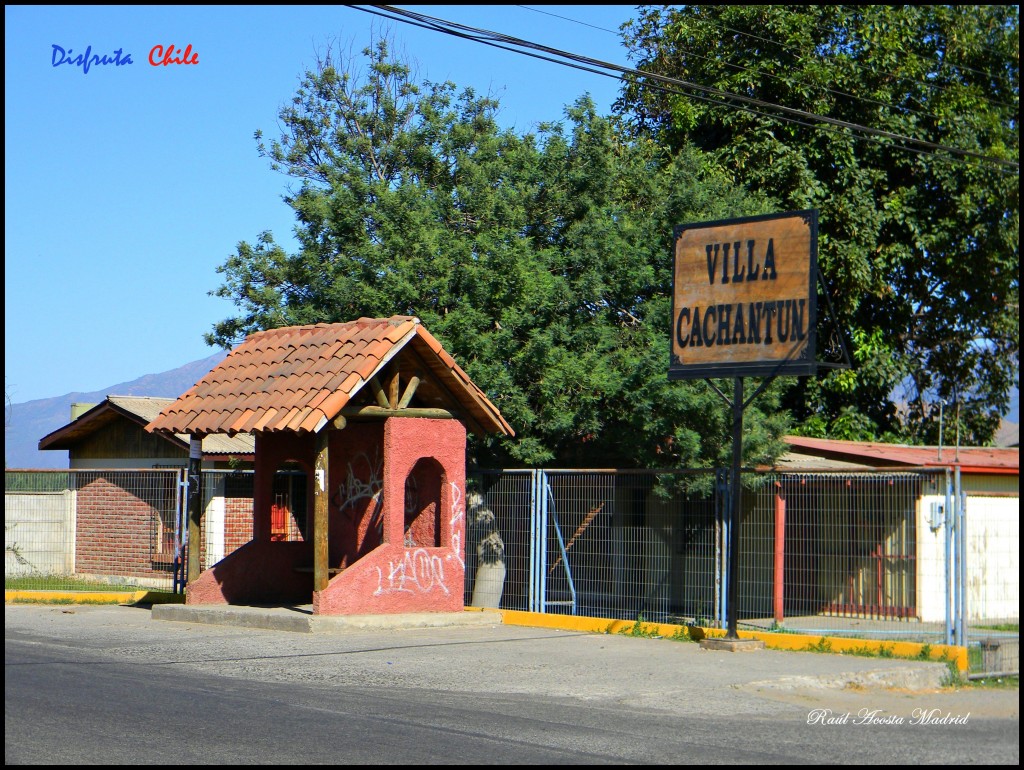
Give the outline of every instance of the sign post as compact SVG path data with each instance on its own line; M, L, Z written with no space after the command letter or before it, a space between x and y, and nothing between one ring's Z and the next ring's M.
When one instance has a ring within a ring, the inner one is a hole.
M740 536L743 409L778 375L811 375L816 373L817 267L817 210L801 211L678 226L674 230L674 267L670 379L704 378L731 406L733 447L730 483L727 612L727 641L737 641L738 559ZM743 378L747 375L767 378L745 403ZM731 401L710 379L734 377L733 397Z

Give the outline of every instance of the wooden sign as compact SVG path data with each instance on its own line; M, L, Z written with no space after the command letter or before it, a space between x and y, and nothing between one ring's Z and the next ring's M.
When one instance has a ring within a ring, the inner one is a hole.
M807 210L747 218L678 226L674 230L674 271L670 379L746 376L809 375L816 373L815 348L817 248L817 210Z

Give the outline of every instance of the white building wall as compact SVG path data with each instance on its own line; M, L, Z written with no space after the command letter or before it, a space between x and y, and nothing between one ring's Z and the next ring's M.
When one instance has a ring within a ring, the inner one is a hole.
M918 503L917 552L918 590L917 602L918 616L922 622L933 623L944 623L946 619L945 554L945 525L934 527L933 522L941 521L946 502L945 494L921 495Z
M34 575L70 575L74 573L75 495L72 491L44 493L5 493L5 576Z
M1019 620L1019 497L1000 496L986 497L978 495L967 497L966 506L967 595L966 600L968 622L982 621Z
M1011 620L1019 618L1019 497L1006 495L994 496L971 495L966 498L967 613L968 622ZM942 495L923 495L919 501L917 546L918 582L918 614L922 622L946 622L946 587L945 525L932 528L933 509L946 506L946 496Z

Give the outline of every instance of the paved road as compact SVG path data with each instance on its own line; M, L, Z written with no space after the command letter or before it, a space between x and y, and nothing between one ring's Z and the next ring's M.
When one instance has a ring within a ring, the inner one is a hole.
M499 625L416 629L361 629L339 634L317 635L153 620L148 610L125 607L51 607L9 605L5 607L5 757L8 763L187 763L602 764L762 763L1017 764L1019 759L1019 691L922 689L913 675L902 689L876 686L933 664L765 650L749 653L707 651L688 643Z

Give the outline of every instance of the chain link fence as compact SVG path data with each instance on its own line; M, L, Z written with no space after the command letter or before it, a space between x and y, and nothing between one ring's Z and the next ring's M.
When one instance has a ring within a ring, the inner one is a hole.
M44 590L174 590L180 562L181 501L183 477L178 469L137 470L5 471L5 589Z

